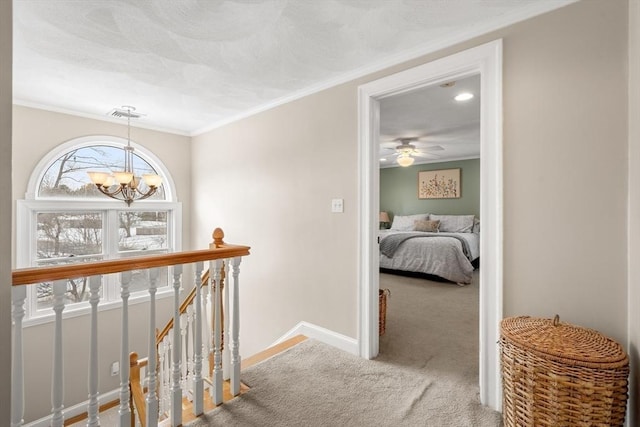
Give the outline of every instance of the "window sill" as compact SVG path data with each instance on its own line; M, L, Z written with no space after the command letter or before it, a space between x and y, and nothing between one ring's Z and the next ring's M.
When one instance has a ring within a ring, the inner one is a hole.
M48 309L46 314L37 315L23 321L23 327L28 327L51 323L56 319L52 309ZM88 302L86 302L77 307L70 308L63 311L62 319L67 319L89 315L91 312L91 308ZM104 302L101 301L98 306L98 312L122 308L122 299ZM148 293L132 296L130 296L128 306L149 302L149 297ZM156 292L156 299L165 299L173 296L174 292L172 286L168 286Z

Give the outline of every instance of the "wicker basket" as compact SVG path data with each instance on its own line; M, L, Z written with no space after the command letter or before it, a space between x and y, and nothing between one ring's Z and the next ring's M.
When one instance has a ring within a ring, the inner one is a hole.
M526 317L505 318L501 324L501 352L503 387L503 419L505 427L544 426L621 426L624 422L627 398L629 368L627 355L619 344L595 331L560 322L557 315L554 320Z
M390 289L379 289L379 335L381 336L385 333L386 323L386 315L387 297L390 296Z

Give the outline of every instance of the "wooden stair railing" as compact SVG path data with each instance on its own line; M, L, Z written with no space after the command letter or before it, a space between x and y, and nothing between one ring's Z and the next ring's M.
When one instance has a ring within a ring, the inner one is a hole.
M136 352L130 353L130 379L131 401L134 408L138 415L138 419L142 427L146 427L145 419L146 415L145 400L145 391L142 383L141 370L148 365L148 358L139 358ZM158 350L161 343L169 334L173 328L174 324L174 320L172 316L167 322L163 329L158 332L156 336L156 349ZM186 314L189 307L192 306L196 296L196 287L194 286L180 305L179 310L180 315ZM221 299L219 307L222 317L221 332L221 349L224 350L224 306ZM199 286L202 288L208 286L210 275L207 269L202 276ZM224 286L226 275L224 263L220 271L220 290L224 292ZM209 354L208 360L209 366L209 374L211 374L213 369L213 354ZM135 415L133 410L131 416L132 418L131 425L135 426ZM212 310L211 325L213 331L214 314ZM210 381L205 381L211 386Z
M216 229L213 234L213 242L207 250L191 251L139 257L46 267L15 269L12 273L12 320L13 324L11 427L22 426L25 406L24 391L23 321L28 286L36 286L42 283L51 283L54 319L53 324L53 341L51 407L50 424L55 427L62 426L66 417L64 409L64 355L63 334L65 322L65 297L69 280L78 277L89 277L90 297L90 338L87 343L89 373L88 384L87 425L99 426L98 309L101 298L101 275L120 273L121 317L119 413L119 425L127 425L133 420L131 407L135 401L148 427L157 426L159 402L156 390L158 380L155 370L159 362L156 343L159 334L155 326L156 296L159 268L173 266L174 317L177 327L181 324L179 309L179 291L182 281L182 264L196 264L196 291L197 309L194 346L200 349L202 334L197 333L203 322L201 288L202 282L201 273L205 262L209 263L212 274L215 284L210 291L209 307L219 307L223 300L220 279L223 262L227 268L228 292L224 292L225 299L232 298L227 308L229 323L228 346L231 350L230 381L232 393L236 396L240 391L240 359L238 347L239 301L239 267L243 256L249 255L249 247L224 243L222 229ZM148 270L149 344L147 360L139 360L129 350L129 297L133 270ZM194 382L193 411L196 416L203 412L203 386L206 374L210 372L214 404L222 403L223 378L222 373L221 329L222 317L221 310L211 310L215 317L213 335L213 369L202 369L203 361L198 354L194 367ZM182 416L182 384L179 380L180 365L188 363L175 345L176 353L172 355L170 374L171 395L169 404L171 425L180 425ZM145 399L139 369L146 364L149 390ZM176 327L174 334L181 329Z

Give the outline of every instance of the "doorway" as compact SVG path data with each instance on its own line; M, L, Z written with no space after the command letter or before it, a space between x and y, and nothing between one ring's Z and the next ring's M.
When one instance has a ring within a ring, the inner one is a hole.
M479 375L480 397L482 403L496 410L500 410L501 398L499 358L497 342L499 338L499 322L502 317L502 73L502 41L498 40L365 84L359 88L359 315L358 345L361 356L370 359L377 356L379 347L378 324L379 256L377 242L379 223L379 158L380 100L398 94L479 74L481 78L481 187L480 216L482 220L482 231L479 248L483 258L480 274Z

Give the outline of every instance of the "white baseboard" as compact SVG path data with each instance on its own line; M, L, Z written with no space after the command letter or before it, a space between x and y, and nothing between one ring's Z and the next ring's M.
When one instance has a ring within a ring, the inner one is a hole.
M87 409L89 401L86 401L64 409L64 414L65 420L87 412ZM119 399L119 388L102 394L98 397L99 405L100 406L111 401ZM51 423L51 415L47 416L26 424L25 427L49 427Z
M327 329L304 321L302 321L273 343L272 346L287 340L297 335L304 335L352 354L359 355L359 347L356 339L349 337Z

